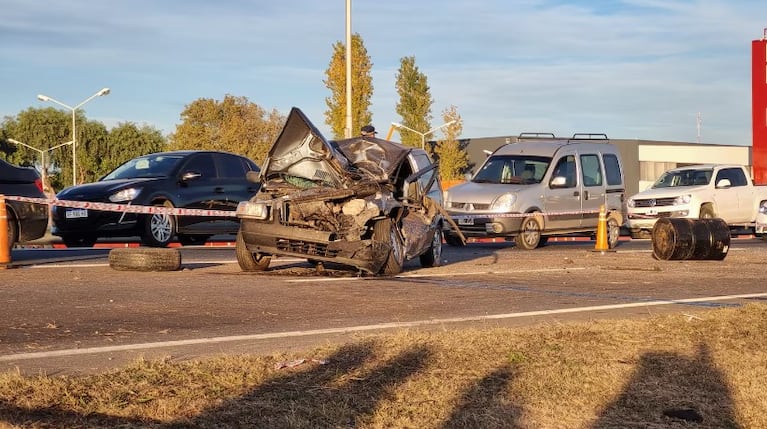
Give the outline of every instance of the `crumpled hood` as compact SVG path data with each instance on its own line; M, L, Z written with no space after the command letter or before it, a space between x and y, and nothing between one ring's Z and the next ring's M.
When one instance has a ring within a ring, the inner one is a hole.
M280 134L271 147L262 167L261 181L266 181L277 176L291 176L313 181L321 181L330 186L341 187L347 187L347 176L346 172L349 162L340 150L329 143L303 113L300 109L293 107Z
M337 145L356 169L360 172L369 176L374 180L380 182L384 182L389 181L396 173L398 168L412 148L391 141L368 137L364 138L358 137L339 141L338 140Z

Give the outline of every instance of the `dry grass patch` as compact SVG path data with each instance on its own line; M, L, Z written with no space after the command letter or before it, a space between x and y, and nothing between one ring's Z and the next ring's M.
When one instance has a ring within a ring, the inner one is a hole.
M99 375L76 377L25 377L16 373L0 374L0 427L49 428L145 428L221 427L306 428L326 427L405 428L668 428L767 428L767 397L762 387L767 375L767 306L754 304L743 308L704 311L691 318L680 314L638 321L606 321L519 329L451 330L440 332L402 331L392 335L366 336L346 344L315 349L302 354L259 356L237 356L193 362L140 361L117 371ZM278 369L276 364L302 358L308 359L300 365Z

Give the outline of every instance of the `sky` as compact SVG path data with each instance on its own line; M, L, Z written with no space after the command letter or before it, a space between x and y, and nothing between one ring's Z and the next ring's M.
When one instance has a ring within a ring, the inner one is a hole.
M351 0L351 30L361 36L373 64L372 123L384 136L391 122L399 122L395 81L402 57L413 56L417 67L427 78L433 100L431 127L442 125L442 111L454 105L463 121L462 138L512 136L524 132L551 132L565 137L574 133L606 133L610 138L678 141L741 145L751 145L751 41L763 38L767 24L767 3L762 0L581 0ZM153 126L167 135L175 131L184 107L201 97L222 100L226 94L245 97L263 108L287 114L291 107L299 107L328 139L332 134L325 122L326 98L331 94L323 83L334 43L345 41L347 0L69 0L0 0L0 117L15 116L27 108L60 107L37 99L39 93L75 107L106 86L112 93L92 99L80 107L89 120L98 120L110 128L124 122Z

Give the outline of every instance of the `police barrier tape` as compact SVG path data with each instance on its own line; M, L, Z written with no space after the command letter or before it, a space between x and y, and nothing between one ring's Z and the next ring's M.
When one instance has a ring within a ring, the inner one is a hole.
M142 206L127 204L75 201L14 196L5 196L6 199L57 206L119 212L143 214L158 214L219 217L236 217L236 211L179 208L158 206ZM600 210L586 210L584 211L542 212L528 213L493 213L471 214L450 214L453 219L500 218L522 218L530 216L539 216L550 217L587 214L598 214Z
M8 200L12 200L56 206L118 212L145 214L158 214L177 215L200 216L223 217L236 217L235 211L220 210L198 209L179 208L159 206L140 206L128 204L119 204L95 202L73 201L53 199L36 198L16 196L4 196Z

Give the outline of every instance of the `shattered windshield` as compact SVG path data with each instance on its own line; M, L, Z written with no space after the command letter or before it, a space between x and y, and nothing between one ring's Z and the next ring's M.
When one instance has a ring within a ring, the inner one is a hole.
M661 176L652 186L652 189L663 188L708 185L713 174L713 169L686 169L684 170L680 170L665 172Z
M102 180L127 179L138 178L161 177L168 177L174 169L183 158L181 155L156 154L146 156L133 159L125 163L104 177Z
M479 183L512 184L531 184L540 183L551 161L549 157L514 155L502 156L491 156L482 167L478 173L473 177L472 182Z

